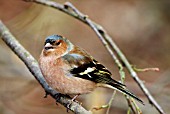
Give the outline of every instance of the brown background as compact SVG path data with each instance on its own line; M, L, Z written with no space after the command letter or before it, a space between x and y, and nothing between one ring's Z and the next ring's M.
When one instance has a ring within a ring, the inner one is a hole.
M170 99L170 94L169 90L170 84L170 40L170 2L167 0L158 1L160 0L95 0L91 1L83 0L70 0L77 8L96 22L102 25L113 38L113 39L124 53L130 62L140 68L152 67L156 67L160 68L160 72L145 72L139 73L140 78L144 81L146 85L154 97L167 113L170 113L169 105ZM59 34L65 36L75 44L85 49L86 50L99 61L105 65L113 73L113 77L118 80L120 79L117 67L112 59L96 35L88 26L77 20L57 10L43 6L31 3L26 3L20 0L0 0L0 19L5 22L6 25L24 47L37 59L38 59L42 48L45 37L54 34ZM67 110L60 105L55 105L55 101L49 97L47 99L43 99L44 91L35 80L25 66L5 44L1 39L0 42L0 114L48 114L46 113L55 114L65 114ZM99 88L91 94L81 96L78 100L82 102L85 108L89 109L93 106L99 106L108 102L112 92L112 90ZM143 99L146 104L145 106L139 105L144 114L158 114L158 112L151 106L137 85L130 76L126 72L126 84L130 90ZM117 93L114 100L110 113L121 114L125 114L128 108L126 101L121 93ZM101 114L105 113L105 110L94 112L97 114ZM56 0L58 2L63 4L66 0Z

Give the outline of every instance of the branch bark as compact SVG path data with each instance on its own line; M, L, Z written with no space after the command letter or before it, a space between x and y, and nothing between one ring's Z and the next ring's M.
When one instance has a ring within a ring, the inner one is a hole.
M72 3L67 2L63 5L49 0L25 0L23 1L33 2L44 5L51 7L52 7L61 11L83 22L92 28L104 45L111 55L112 57L115 61L119 68L121 69L123 68L119 60L120 59L125 65L133 79L134 79L145 95L148 99L149 103L153 105L158 111L161 114L165 114L165 113L161 107L156 101L150 93L147 88L138 76L136 72L133 69L131 65L128 61L127 59L121 51L116 44L112 39L106 32L103 28L103 27L89 19L87 15L85 15L82 13L71 4ZM117 55L119 58L118 60ZM115 50L115 54L114 52Z
M1 20L0 21L0 36L2 39L16 55L23 61L29 70L36 79L44 89L46 93L50 95L58 102L75 113L76 114L91 114L91 112L83 108L79 103L75 102L72 102L70 98L67 96L61 94L54 90L50 87L49 87L42 74L39 67L37 62L31 54L23 47L9 31L5 25L3 24ZM71 102L73 103L68 107L67 107Z

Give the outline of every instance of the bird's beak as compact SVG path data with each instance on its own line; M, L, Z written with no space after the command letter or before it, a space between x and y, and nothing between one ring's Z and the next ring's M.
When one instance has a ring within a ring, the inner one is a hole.
M49 43L47 43L44 47L45 50L53 49L53 46Z

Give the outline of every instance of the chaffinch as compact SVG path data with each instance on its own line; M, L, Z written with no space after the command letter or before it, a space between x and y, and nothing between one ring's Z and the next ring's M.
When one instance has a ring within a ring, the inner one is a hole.
M128 90L125 87L125 85L111 78L111 72L105 67L97 61L84 50L74 45L67 39L59 35L54 35L47 37L45 41L44 47L40 56L39 62L40 68L44 77L49 85L54 89L63 94L72 95L76 95L75 99L78 95L89 93L92 92L95 88L100 87L104 87L108 88L115 89L123 93L132 97L138 101L142 103L144 102L141 100L136 96Z

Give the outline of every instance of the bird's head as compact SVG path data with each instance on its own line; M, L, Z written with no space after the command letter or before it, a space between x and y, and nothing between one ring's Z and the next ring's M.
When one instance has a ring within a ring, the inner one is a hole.
M67 39L59 35L53 35L49 36L46 38L43 51L44 55L53 55L62 56L66 54L71 50L72 50L73 46L73 44Z

